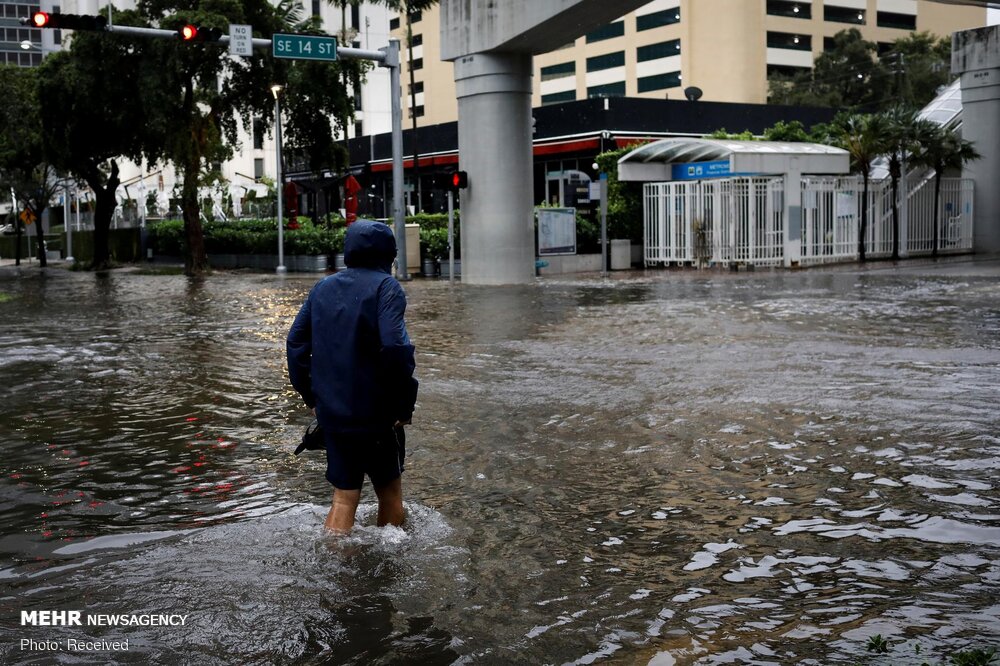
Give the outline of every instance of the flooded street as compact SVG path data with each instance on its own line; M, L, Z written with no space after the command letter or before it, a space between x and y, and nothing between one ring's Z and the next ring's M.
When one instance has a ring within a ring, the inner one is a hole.
M889 637L894 663L943 658L954 650L1000 644L1000 260L952 263L775 273L653 272L601 278L547 278L532 286L492 288L427 281L407 282L409 332L416 346L420 395L407 441L407 530L375 528L372 488L363 493L360 527L344 541L330 538L320 529L330 495L322 454L290 455L310 417L287 382L283 338L313 280L221 272L200 282L173 275L0 272L0 520L0 663L418 664L854 664L866 657L869 636ZM185 626L20 626L20 611L48 609L104 614L186 614ZM20 649L20 640L64 640L129 640L128 651L96 653Z

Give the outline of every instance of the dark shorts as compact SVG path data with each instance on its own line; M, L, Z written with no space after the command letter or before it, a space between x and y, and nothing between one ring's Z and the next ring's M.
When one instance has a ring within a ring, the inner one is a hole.
M340 433L326 433L327 467L326 478L336 488L346 490L361 489L366 474L377 489L399 478L403 472L405 453L405 435L402 427L387 429L381 433L346 434Z

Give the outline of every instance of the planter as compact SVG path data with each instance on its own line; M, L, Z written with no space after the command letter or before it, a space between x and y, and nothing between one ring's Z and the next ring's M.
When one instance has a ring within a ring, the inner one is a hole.
M437 267L437 262L432 259L424 259L422 266L422 273L424 277L432 277L436 276L438 272Z
M347 268L344 258L344 253L340 253L335 255L334 260L334 270L339 271L343 270Z
M289 268L299 272L308 272L313 273L322 272L326 272L328 264L328 260L326 255L297 255L292 258L295 260L295 268Z
M440 262L440 277L445 278L450 278L449 268L449 264L447 260ZM461 276L461 260L457 259L454 261L455 273L456 278Z
M264 271L274 271L278 264L277 255L257 254L215 254L209 256L209 262L212 267L224 269L247 268ZM327 270L328 260L326 255L285 255L284 260L286 269L290 272L300 272L321 273Z
M627 239L615 239L610 241L610 270L625 270L631 268L631 252L630 241Z

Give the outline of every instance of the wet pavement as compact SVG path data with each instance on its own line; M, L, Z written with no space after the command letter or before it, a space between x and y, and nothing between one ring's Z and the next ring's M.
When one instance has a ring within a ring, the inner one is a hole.
M361 526L346 540L331 539L320 528L329 498L321 455L290 455L309 417L286 382L283 335L315 278L219 273L201 281L126 269L101 276L62 270L0 270L0 386L3 390L0 567L0 660L4 663L613 663L853 664L865 658L870 635L890 637L892 663L943 658L955 649L1000 645L1000 260L968 260L756 273L656 272L543 279L532 285L499 289L421 280L407 283L409 331L418 349L419 401L407 443L408 529L375 528L371 488L363 498ZM89 614L185 614L185 626L21 627L20 611L75 608ZM73 652L66 639L129 640L128 651ZM59 650L21 649L21 639L62 641Z

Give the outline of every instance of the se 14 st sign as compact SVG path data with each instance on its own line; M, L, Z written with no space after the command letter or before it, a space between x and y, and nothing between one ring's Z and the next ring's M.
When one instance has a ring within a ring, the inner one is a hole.
M274 57L279 58L332 61L337 60L337 42L336 37L308 35L275 33L272 37L272 52Z

